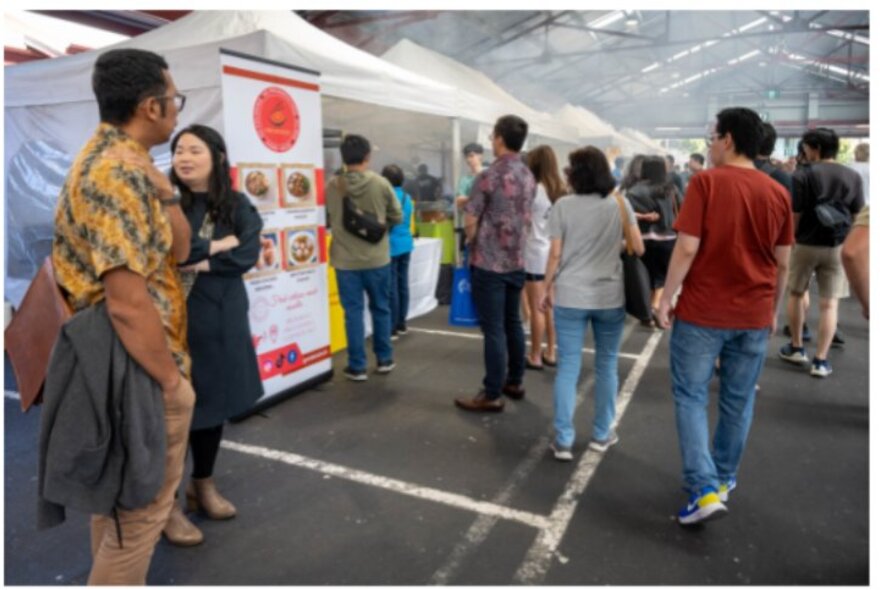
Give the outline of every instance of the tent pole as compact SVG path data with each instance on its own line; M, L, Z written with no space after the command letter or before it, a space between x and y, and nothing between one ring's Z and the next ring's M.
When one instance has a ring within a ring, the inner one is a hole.
M459 242L463 239L463 234L459 233L458 229L461 225L460 213L458 208L455 203L455 197L457 197L457 192L458 182L461 175L461 122L460 118L456 117L451 119L452 134L451 157L452 173L453 213L454 225L457 237L455 252L455 260L456 266L461 266L461 250Z

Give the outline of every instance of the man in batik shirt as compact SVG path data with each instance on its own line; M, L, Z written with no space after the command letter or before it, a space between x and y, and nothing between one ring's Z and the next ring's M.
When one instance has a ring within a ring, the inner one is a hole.
M58 200L52 256L56 278L76 312L105 300L112 326L129 355L162 387L165 408L166 436L165 480L154 500L142 509L117 511L120 536L111 515L93 515L91 523L93 564L88 584L132 585L145 583L152 553L170 513L175 490L181 481L189 427L195 396L189 380L190 362L186 342L186 305L176 265L188 257L191 230L168 179L153 166L148 150L169 140L185 100L177 91L164 58L146 51L128 49L105 52L95 63L92 82L102 123L74 161Z
M526 395L522 383L525 366L525 339L519 312L521 294L525 281L524 250L531 223L531 211L536 189L535 179L519 155L528 131L528 124L518 116L508 115L497 120L491 139L495 161L475 178L465 209L465 232L471 254L471 290L484 338L485 375L482 388L474 398L456 398L455 404L466 411L497 412L504 410L503 394L518 401Z

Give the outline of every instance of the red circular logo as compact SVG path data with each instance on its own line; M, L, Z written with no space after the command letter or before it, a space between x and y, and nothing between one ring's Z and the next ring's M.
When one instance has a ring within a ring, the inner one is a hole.
M300 130L300 118L298 110L294 101L283 89L276 87L269 87L259 94L254 105L254 123L256 132L264 144L271 150L278 152L285 152L292 148L298 138Z

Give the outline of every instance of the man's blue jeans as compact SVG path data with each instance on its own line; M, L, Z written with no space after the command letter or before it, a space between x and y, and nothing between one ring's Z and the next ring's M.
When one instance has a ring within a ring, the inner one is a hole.
M391 361L393 357L391 338L391 306L390 302L391 274L390 264L379 268L362 270L347 270L335 269L340 300L344 310L348 357L348 365L351 370L358 371L366 370L367 362L365 347L364 296L366 292L373 325L373 349L379 363Z
M487 399L498 399L504 384L521 385L525 368L525 344L524 333L520 317L520 299L525 280L525 274L522 270L505 273L497 273L471 266L471 282L472 296L484 338L484 360L486 373L483 382Z
M411 254L412 253L408 252L391 258L391 269L392 277L391 282L392 330L405 327L409 306L409 269Z
M593 439L606 440L610 435L615 415L615 404L618 387L618 355L626 315L623 307L610 309L589 310L554 306L554 317L558 349L558 363L554 389L554 423L557 444L564 447L571 447L575 439L573 419L576 402L577 385L582 363L585 331L592 321L596 351L595 360L595 413L593 425Z
M684 482L689 492L696 493L707 485L718 489L719 485L735 477L746 442L753 415L756 384L765 360L769 329L734 330L703 327L680 320L675 320L670 340L670 366ZM714 375L715 362L720 356L720 382L719 414L715 434L713 448L710 453L707 410L708 402L708 386Z

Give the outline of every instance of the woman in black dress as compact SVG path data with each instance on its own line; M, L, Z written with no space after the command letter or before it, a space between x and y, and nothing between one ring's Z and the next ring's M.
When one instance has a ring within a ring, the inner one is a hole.
M189 441L193 462L192 476L186 490L187 506L191 511L200 510L212 519L229 519L237 514L234 505L219 494L212 477L225 421L248 410L263 393L248 318L249 303L242 276L254 266L261 251L260 232L264 222L244 195L232 189L227 151L222 135L208 126L192 125L179 132L172 141L173 167L170 180L181 192L182 206L192 228L191 255L181 268L181 279L187 292L188 339L192 361L192 378L196 400ZM176 502L164 534L173 544L190 545L201 543L202 533L184 515Z

